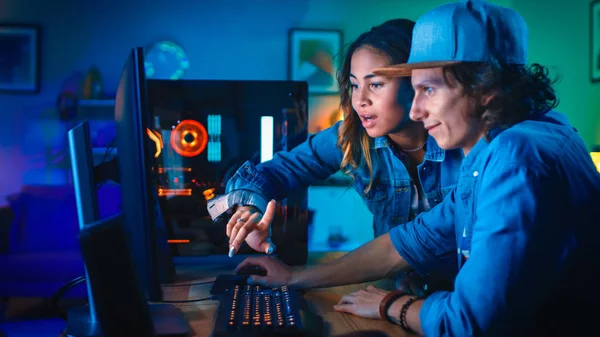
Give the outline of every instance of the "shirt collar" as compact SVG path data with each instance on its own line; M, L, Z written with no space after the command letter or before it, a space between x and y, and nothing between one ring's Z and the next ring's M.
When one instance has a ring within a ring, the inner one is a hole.
M482 136L477 143L473 146L468 155L463 158L462 165L462 170L470 170L474 166L478 156L480 154L487 148L491 140L489 135L495 136L499 133L495 132L493 134L488 132L488 138Z

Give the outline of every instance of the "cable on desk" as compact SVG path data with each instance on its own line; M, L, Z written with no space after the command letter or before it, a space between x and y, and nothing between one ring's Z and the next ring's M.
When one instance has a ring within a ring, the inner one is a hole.
M154 303L174 303L172 304L181 303L189 303L205 301L212 300L214 299L210 297L205 297L207 298L202 298L186 300L175 300L155 301L151 302Z
M70 281L64 285L57 291L51 297L49 302L51 307L57 314L61 318L66 321L67 319L67 312L60 309L59 302L62 297L63 296L72 289L78 285L86 282L85 276L79 276Z

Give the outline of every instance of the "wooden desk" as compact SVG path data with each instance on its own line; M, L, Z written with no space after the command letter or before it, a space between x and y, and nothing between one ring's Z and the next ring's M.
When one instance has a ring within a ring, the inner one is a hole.
M366 287L366 284L313 290L306 292L305 297L310 310L323 318L324 322L323 336L338 336L342 337L365 336L381 337L388 336L414 336L404 332L400 327L380 320L367 319L344 313L336 312L333 307L343 295ZM209 293L212 284L200 284L212 280L216 275L233 273L231 269L223 270L190 266L178 267L178 276L182 281L164 287L164 299L178 301L210 297ZM177 304L184 314L193 331L193 336L202 337L211 337L216 310L218 305L217 301L208 300L204 301ZM324 253L320 254L310 254L308 264L321 263L341 255L344 253ZM379 281L375 285L380 287L390 289L391 282Z

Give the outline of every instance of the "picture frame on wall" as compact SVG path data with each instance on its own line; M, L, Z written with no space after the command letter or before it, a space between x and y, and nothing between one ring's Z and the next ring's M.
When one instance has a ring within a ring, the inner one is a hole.
M600 0L597 0L590 3L590 78L592 82L600 82Z
M289 30L288 65L289 79L296 81L307 81L309 93L314 94L337 94L339 90L336 76L340 63L342 48L342 33L340 30L306 29L293 28Z
M40 28L36 25L14 24L0 24L0 92L9 93L38 93L40 88Z

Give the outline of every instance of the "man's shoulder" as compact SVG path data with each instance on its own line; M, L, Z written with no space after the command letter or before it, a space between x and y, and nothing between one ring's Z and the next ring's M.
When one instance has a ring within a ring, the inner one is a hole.
M531 163L537 161L546 162L552 157L559 155L560 149L568 143L572 137L576 136L577 132L563 115L552 111L544 115L518 123L497 133L494 138L490 141L489 148L489 153L498 156L502 156L504 160L518 163L523 162Z

